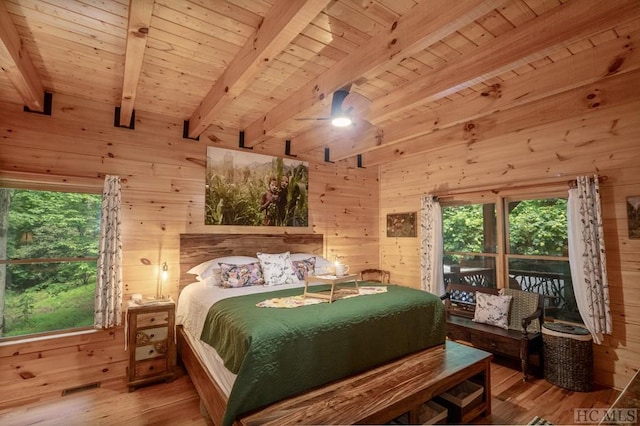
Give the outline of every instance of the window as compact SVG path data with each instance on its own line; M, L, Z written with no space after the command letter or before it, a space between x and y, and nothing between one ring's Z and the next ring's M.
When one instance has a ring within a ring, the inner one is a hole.
M496 256L497 242L496 211L495 204L474 204L470 205L450 206L442 206L443 217L444 249L444 274L445 284L451 282L457 282L465 284L489 287L496 287Z
M3 328L0 337L19 336L93 326L94 299L100 227L101 195L93 194L0 188L0 311Z
M444 272L445 282L459 282L465 284L500 288L507 287L542 293L545 298L545 317L581 322L576 303L571 279L568 256L567 219L566 215L567 199L553 195L544 197L498 197L495 204L461 204L443 205L444 261Z

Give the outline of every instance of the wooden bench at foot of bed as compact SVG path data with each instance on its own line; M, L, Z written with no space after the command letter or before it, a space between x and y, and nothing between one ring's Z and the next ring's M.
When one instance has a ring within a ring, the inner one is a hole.
M462 415L460 423L467 423L477 416L491 414L491 383L490 370L492 354L447 340L444 345L424 350L365 372L327 385L276 403L256 412L247 414L236 421L236 425L250 426L266 424L354 424L358 423L383 424L405 413L409 413L409 423L414 424L418 422L421 404L459 384L470 379L484 387L481 403ZM191 376L202 400L201 405L213 412L212 420L216 424L224 408L223 402L202 384L202 372L198 373L192 354L182 352L190 376L195 373L201 377Z
M470 378L484 387L481 403L464 413L460 423L465 423L482 414L487 415L491 414L490 369L491 353L448 341L443 345L418 352L357 375L325 385L297 396L286 399L244 416L236 421L236 425L251 426L265 424L354 424L358 423L383 424L405 413L409 413L409 423L417 424L421 405L425 402ZM214 424L219 424L226 402L219 389L211 381L209 374L203 370L197 356L191 352L179 326L179 339L178 344L182 360L201 398L201 406L206 407Z
M490 361L492 357L490 353L449 341L443 345L418 352L365 372L276 403L256 412L241 417L236 424L251 426L268 424L281 425L306 424L383 424L409 412L409 425L418 423L420 409L423 403L465 381L471 379L484 387L481 403L463 414L460 423L467 423L479 415L489 415L491 411Z

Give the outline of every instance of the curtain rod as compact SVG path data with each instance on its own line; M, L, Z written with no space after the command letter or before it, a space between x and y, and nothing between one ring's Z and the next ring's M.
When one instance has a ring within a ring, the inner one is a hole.
M576 188L577 186L577 179L574 179L567 182L570 189L571 188ZM606 181L608 178L608 176L604 175L606 176L598 176L598 183L602 183ZM593 177L589 177L590 181L593 181Z
M434 199L447 198L464 195L473 195L485 192L497 193L509 190L518 190L539 188L562 185L564 181L556 180L554 181L550 181L504 187L487 187L479 189L465 189L458 191L454 190L442 193L434 192ZM577 179L566 181L567 186L574 189L577 185ZM605 182L609 178L606 176L598 176L598 182L601 183Z

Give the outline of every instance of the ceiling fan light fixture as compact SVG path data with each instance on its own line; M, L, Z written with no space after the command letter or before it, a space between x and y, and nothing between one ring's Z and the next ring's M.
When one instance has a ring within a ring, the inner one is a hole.
M333 118L332 117L331 123L333 126L338 127L346 127L352 124L352 121L350 117L346 116L337 116Z

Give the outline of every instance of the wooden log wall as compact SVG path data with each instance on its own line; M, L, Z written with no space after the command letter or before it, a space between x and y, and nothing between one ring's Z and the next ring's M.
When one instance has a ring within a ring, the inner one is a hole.
M309 203L310 226L306 228L204 226L204 182L207 145L232 148L236 145L203 135L200 142L182 138L182 118L167 117L136 111L135 130L114 127L114 106L54 94L52 116L24 113L21 106L0 102L0 181L3 186L22 187L28 182L36 183L36 188L47 189L58 186L101 193L104 174L112 174L122 176L123 224L124 298L128 299L132 293L155 294L160 265L166 261L169 267L168 292L177 300L179 276L179 233L316 233L325 235L325 256L331 260L337 255L355 271L379 265L378 225L379 188L377 167L358 168L345 163L310 164ZM122 328L114 331L31 342L0 342L0 408L51 396L58 396L63 389L104 381L123 384L127 359Z
M418 287L420 281L419 238L386 238L384 221L388 213L420 211L421 194L489 190L484 195L493 202L490 190L534 183L566 182L580 175L605 175L609 178L601 186L608 274L613 322L613 335L606 338L603 345L594 345L596 383L622 389L640 366L640 239L628 239L626 197L640 195L640 101L638 75L633 72L578 88L560 95L565 101L555 103L551 97L516 116L508 109L491 114L488 118L470 121L411 141L398 149L400 160L381 166L380 222L381 230L381 266L391 271L392 276L403 284ZM412 155L412 147L425 151ZM492 100L485 100L487 109L491 107ZM465 101L470 104L481 102L474 99Z

